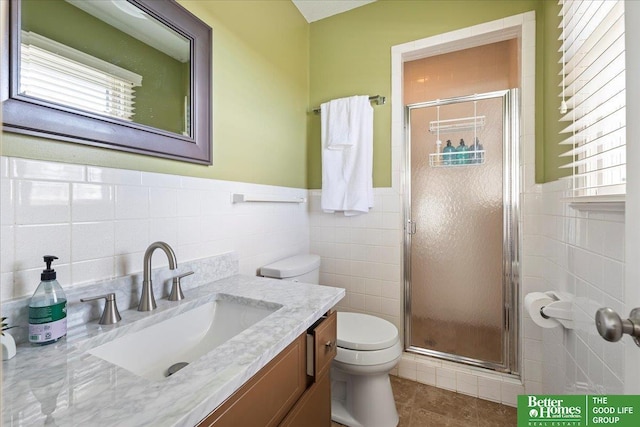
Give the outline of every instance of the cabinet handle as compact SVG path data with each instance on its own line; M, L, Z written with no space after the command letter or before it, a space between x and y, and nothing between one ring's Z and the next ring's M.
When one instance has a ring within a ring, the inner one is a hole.
M330 350L334 347L336 346L336 342L335 341L331 342L333 341L328 341L325 343L325 347L326 347Z

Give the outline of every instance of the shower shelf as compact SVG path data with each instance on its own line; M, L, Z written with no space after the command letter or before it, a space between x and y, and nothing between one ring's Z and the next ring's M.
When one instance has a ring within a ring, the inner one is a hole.
M467 159L460 159L454 158L461 153L433 153L429 154L429 167L453 167L476 166L481 165L485 163L485 150L476 150L474 151L465 151L463 155L467 157Z
M443 133L456 132L481 129L485 126L486 120L486 116L482 115L483 116L475 116L453 119L431 121L429 124L429 132L433 134L438 132Z

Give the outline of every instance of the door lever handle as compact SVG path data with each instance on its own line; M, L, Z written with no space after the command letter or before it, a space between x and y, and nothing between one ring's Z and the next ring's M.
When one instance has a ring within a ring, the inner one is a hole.
M608 307L597 310L595 318L596 326L599 333L604 339L611 342L615 342L620 340L624 334L628 334L632 336L636 345L640 346L640 308L636 308L631 311L628 319L622 320L616 311Z

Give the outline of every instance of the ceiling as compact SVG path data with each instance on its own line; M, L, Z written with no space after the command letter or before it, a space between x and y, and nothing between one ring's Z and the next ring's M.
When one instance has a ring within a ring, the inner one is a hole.
M323 19L376 1L377 0L291 0L309 23Z

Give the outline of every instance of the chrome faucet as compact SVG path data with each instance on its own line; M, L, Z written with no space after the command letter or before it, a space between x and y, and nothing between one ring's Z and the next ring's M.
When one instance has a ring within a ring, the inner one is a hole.
M147 249L144 255L144 267L142 291L140 302L138 307L138 311L150 311L156 309L156 302L154 297L151 277L152 263L152 256L155 249L162 249L167 255L169 263L169 268L174 271L177 267L177 262L175 254L172 248L165 242L158 241L151 244Z

